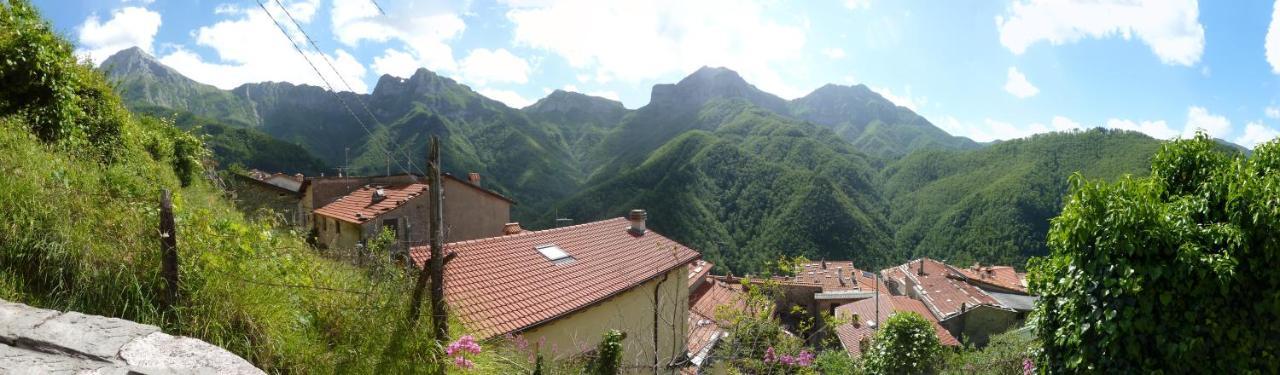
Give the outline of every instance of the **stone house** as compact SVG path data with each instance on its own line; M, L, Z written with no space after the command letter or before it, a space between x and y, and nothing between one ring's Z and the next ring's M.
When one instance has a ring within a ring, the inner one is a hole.
M539 231L512 230L509 235L445 244L444 252L452 255L445 267L445 296L451 308L470 334L485 340L500 340L508 335L521 336L529 342L541 342L542 350L552 356L578 356L592 351L608 330L617 329L625 332L623 364L629 373L676 373L689 362L686 339L689 310L689 265L699 259L700 253L645 228L646 216L643 210L633 210L628 218L619 218ZM429 259L429 247L416 247L410 252L415 265L422 267Z
M345 177L312 179L303 184L303 196L300 202L300 211L319 203L320 207L312 211L310 224L314 231L317 245L323 248L350 249L386 229L395 233L397 244L421 244L429 240L428 216L430 212L427 186L414 174L377 177ZM446 241L461 241L503 235L504 226L510 221L510 206L514 203L510 199L479 186L479 175L473 173L467 181L448 174L442 176L443 213L445 227L443 232Z
M278 218L288 225L300 225L304 220L304 216L298 205L303 196L297 188L301 186L300 176L289 176L281 174L270 175L254 170L249 175L233 173L231 178L226 180L227 188L231 195L231 199L240 210L247 213L256 213L266 209L276 214Z

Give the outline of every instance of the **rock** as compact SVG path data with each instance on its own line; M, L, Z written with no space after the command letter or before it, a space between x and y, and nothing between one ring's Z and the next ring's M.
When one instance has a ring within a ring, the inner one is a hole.
M172 336L161 332L159 328L126 320L71 312L63 313L0 300L0 374L35 374L58 373L93 374L265 374L245 360L221 348L193 338Z

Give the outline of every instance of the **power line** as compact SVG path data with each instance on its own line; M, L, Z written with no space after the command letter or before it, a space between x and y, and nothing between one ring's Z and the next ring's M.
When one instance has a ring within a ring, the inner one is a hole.
M368 135L372 138L374 135L367 125L360 119L328 80L324 76L302 49L294 42L285 28L270 12L261 0L256 0L257 3L264 12L273 22L282 33L285 38L289 40L290 44L308 64L317 75L317 76L325 86ZM378 144L388 156L388 159L392 159L402 170L411 171L415 171L415 169L407 168L392 156L392 153L385 146ZM310 41L310 37L299 27L299 31ZM321 50L317 52L328 61ZM413 165L411 157L406 159ZM342 76L335 70L335 75ZM287 14L287 10L281 5ZM417 170L425 174L421 170Z
M287 17L304 37L312 47L322 58L347 89L349 92L355 92L352 86L347 82L342 74L338 71L333 63L313 39L305 31L299 22L294 18L289 10L284 6L280 0L273 1L283 10ZM377 118L368 107L365 102L357 96L355 100L374 123L381 125ZM411 168L421 172L425 172L414 163L413 158L400 148L401 155L405 157ZM386 150L389 155L392 153L388 150Z
M385 12L375 0L369 0L379 12L381 15L385 16L386 14Z

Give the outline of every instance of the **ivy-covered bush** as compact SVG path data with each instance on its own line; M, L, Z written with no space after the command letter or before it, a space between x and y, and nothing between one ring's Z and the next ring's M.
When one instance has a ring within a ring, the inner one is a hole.
M864 367L867 373L874 374L923 374L935 372L942 362L942 346L931 323L916 312L900 312L892 315L874 337L870 348L864 355Z
M1280 143L1274 140L1257 147L1250 158L1225 150L1203 133L1191 139L1166 143L1154 158L1151 178L1125 178L1111 184L1071 178L1072 188L1062 215L1053 220L1049 237L1050 256L1031 262L1030 288L1041 297L1037 305L1037 335L1044 347L1034 365L1044 373L1280 373L1280 245Z

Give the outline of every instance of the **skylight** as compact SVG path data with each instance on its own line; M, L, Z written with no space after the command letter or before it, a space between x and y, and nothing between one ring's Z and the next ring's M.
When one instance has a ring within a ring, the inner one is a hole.
M555 244L545 244L543 245L539 245L534 248L540 252L540 253L551 261L572 260L569 254Z

